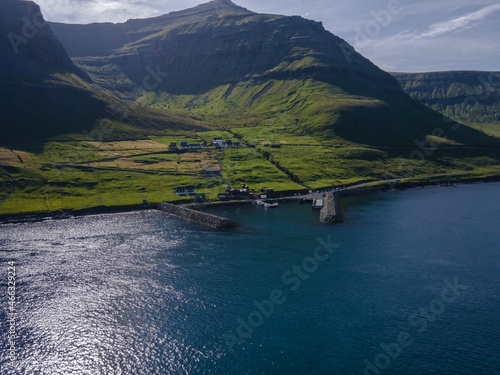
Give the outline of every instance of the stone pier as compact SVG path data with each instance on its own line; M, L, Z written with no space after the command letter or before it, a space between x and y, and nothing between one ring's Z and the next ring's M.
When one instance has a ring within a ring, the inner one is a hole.
M344 217L344 211L342 206L340 202L340 195L330 192L326 194L324 201L324 205L320 212L320 222L330 224L335 224L344 222L345 218Z
M162 211L188 221L207 227L214 229L221 230L229 230L234 228L238 226L239 224L228 219L217 216L203 212L180 206L168 203L162 203L158 205L158 209Z

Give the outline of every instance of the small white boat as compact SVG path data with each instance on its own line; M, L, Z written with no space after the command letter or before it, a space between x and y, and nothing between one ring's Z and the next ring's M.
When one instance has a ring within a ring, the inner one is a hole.
M275 202L277 203L264 203L264 207L267 208L275 208L279 207L279 203Z

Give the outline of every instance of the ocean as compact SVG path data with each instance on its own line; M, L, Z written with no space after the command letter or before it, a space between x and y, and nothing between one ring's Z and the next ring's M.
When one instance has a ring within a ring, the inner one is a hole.
M311 209L310 204L286 203L275 209L252 206L213 208L209 212L239 221L241 227L231 232L216 232L155 211L97 215L32 223L0 225L0 374L90 374L185 374L250 375L455 374L494 375L500 372L500 183L380 193L345 199L346 223L334 226L319 224L319 212Z

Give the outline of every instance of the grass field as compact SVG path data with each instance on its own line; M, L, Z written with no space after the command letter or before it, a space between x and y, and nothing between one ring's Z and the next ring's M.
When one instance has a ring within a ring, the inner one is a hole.
M180 197L175 194L175 187L193 185L211 201L218 201L217 194L224 191L227 183L236 188L242 183L257 191L267 186L278 192L321 188L367 181L376 181L399 178L408 178L415 181L449 180L500 175L500 149L444 148L428 150L421 161L413 149L378 149L326 141L320 137L287 134L282 127L265 126L258 128L237 127L233 129L175 136L153 137L144 140L103 142L73 141L24 144L22 150L0 148L0 214L40 212L79 209L101 206L119 206L140 204L145 200L151 203L166 201L192 201L193 197ZM185 140L192 144L217 137L236 140L235 134L253 147L217 149L210 148L190 151L168 152L168 144ZM201 172L208 168L219 168L221 164L222 175L208 175Z
M239 149L226 149L221 157L223 168L222 174L225 180L231 184L234 188L239 188L242 183L247 185L253 190L258 191L263 188L272 188L276 191L299 190L304 189L304 187L290 180L288 176L267 160L255 149L251 148L243 148Z

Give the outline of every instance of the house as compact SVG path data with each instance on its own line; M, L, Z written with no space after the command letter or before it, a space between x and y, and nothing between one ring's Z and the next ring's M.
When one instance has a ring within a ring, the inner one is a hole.
M223 138L213 138L213 146L216 148L222 148L224 147L224 143L222 139Z
M187 186L183 187L178 187L175 189L175 193L180 196L189 195L193 195L196 193L195 188L194 186Z
M226 147L233 147L233 143L232 140L227 140L225 143Z
M189 143L188 148L192 150L193 149L201 149L202 147L202 145L200 144L190 144Z
M211 174L213 175L218 174L220 173L220 169L218 168L207 168L205 171L206 174Z
M219 199L222 200L227 200L229 198L228 194L223 193L219 193L218 196Z
M174 142L172 142L169 147L169 150L172 151L178 151L178 148L176 143Z
M196 193L195 195L195 199L198 201L204 201L206 197L205 193Z
M207 142L205 141L203 141L201 145L202 148L207 148L208 146Z
M188 149L188 142L186 141L181 141L180 144L181 149Z
M270 198L274 196L274 189L272 188L263 188L259 191L261 191L261 194L267 196L267 198ZM263 199L265 199L264 197Z

